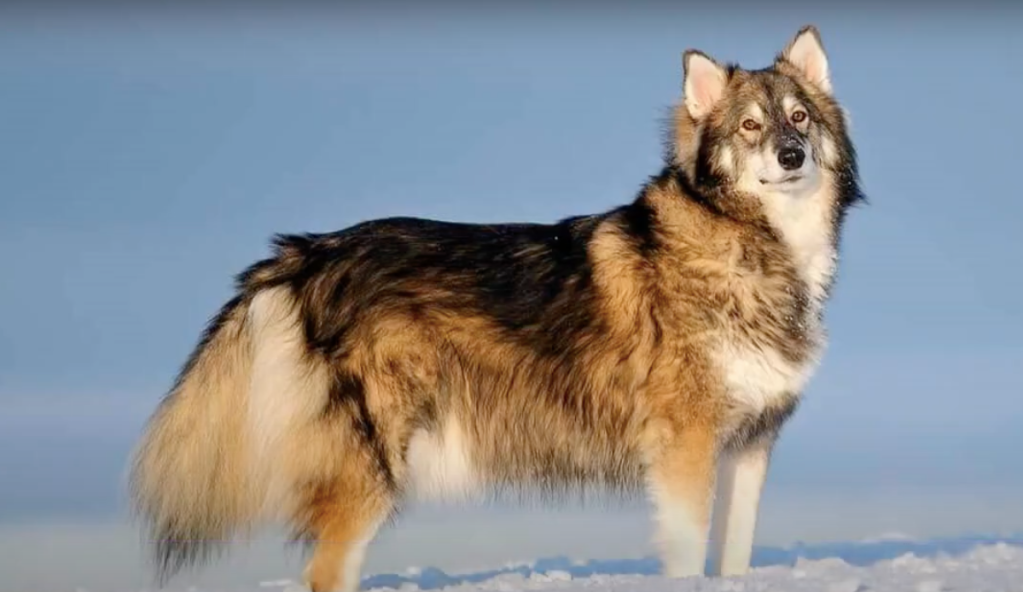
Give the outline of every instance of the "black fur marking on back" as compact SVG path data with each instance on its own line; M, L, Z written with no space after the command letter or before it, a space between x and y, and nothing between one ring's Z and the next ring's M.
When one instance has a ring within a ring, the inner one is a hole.
M301 310L305 335L311 349L332 360L346 356L348 334L364 315L381 308L414 316L421 311L443 309L486 317L507 330L506 337L542 349L558 350L557 336L595 322L591 297L592 268L587 249L590 237L607 215L570 217L555 224L465 224L413 218L394 218L369 221L334 233L278 236L276 240L277 258L257 264L244 275L247 291L283 284L290 285ZM650 245L651 212L639 211L629 219L628 229L644 245Z

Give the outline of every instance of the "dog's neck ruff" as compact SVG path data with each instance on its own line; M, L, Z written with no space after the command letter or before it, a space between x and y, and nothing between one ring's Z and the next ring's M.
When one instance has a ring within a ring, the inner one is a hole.
M777 192L767 192L761 196L765 217L780 239L789 249L795 267L805 285L813 314L819 313L827 296L837 264L837 251L835 238L834 209L835 200L826 183L822 183L817 187L803 195L794 195Z

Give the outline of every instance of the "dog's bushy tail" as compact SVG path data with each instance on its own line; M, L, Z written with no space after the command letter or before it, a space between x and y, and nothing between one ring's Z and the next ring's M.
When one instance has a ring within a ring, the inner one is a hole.
M130 465L130 487L133 510L144 520L156 560L160 584L183 567L209 560L235 536L269 519L286 518L295 511L297 484L308 478L309 462L298 461L305 453L315 460L315 445L309 426L326 401L327 393L325 362L315 360L307 351L296 304L287 286L265 287L243 291L226 305L210 323L177 381L149 421Z

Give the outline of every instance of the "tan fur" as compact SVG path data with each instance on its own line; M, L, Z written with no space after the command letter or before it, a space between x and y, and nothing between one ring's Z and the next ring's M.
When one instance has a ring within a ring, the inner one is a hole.
M716 484L716 465L723 451L741 455L748 448L766 456L778 427L749 428L773 413L786 418L823 346L814 305L824 295L802 289L815 262L805 258L764 197L746 190L717 193L710 208L673 174L648 182L632 213L649 212L651 229L638 231L623 212L596 220L584 252L592 275L572 275L535 320L512 330L467 297L475 289L471 273L437 276L432 270L396 268L385 284L349 285L365 241L346 248L346 237L324 236L308 243L283 244L275 258L254 267L241 279L243 298L225 309L223 321L153 420L137 457L134 482L141 509L163 534L220 538L266 519L283 520L317 545L305 574L314 592L354 589L365 545L408 495L461 499L508 489L553 493L594 485L624 492L646 490L655 502L666 574L680 576L702 572ZM706 119L696 122L681 105L675 116L673 164L694 179L698 145L708 126L733 126L724 110L705 102ZM712 153L727 174L738 176L752 141L738 133ZM763 99L747 72L737 71L718 100L742 104ZM822 215L832 216L838 202L836 172L823 160ZM550 256L544 243L529 243L511 255L518 262ZM592 317L556 334L562 318L584 307ZM825 102L818 108L830 118L818 134L841 128L841 115ZM327 321L338 336L329 348L313 343ZM744 549L736 550L728 566L749 562ZM314 257L334 249L340 254L324 263ZM566 300L566 294L586 295L586 303Z

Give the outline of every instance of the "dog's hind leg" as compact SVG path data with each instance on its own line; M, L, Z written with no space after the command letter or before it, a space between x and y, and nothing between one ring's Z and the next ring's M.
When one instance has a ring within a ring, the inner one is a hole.
M316 488L308 508L308 530L314 545L313 554L305 569L305 579L312 592L354 592L358 589L362 565L366 549L383 523L387 520L394 508L394 497L385 485L367 477L373 472L354 464L332 483Z
M319 436L328 440L336 446L319 476L304 487L298 523L307 541L313 544L313 553L305 569L305 579L312 592L355 592L358 588L365 551L380 527L396 509L397 491L391 465L384 453L384 446L379 437L379 426L368 412L356 388L345 397L343 392L337 392L331 416L326 417ZM308 451L298 449L295 454L302 455ZM336 385L345 386L345 381L335 381Z

